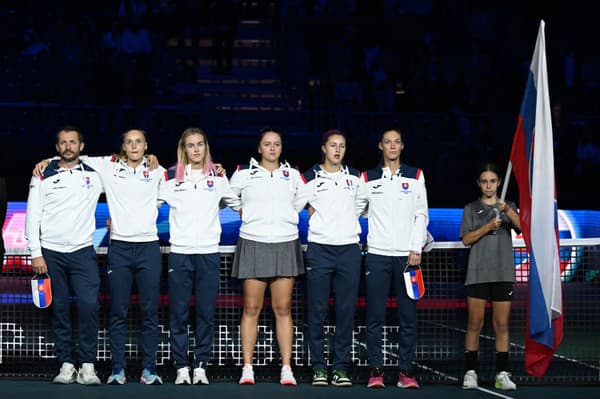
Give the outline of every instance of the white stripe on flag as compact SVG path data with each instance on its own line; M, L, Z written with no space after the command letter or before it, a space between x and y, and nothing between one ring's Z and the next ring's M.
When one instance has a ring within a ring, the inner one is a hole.
M533 153L531 191L532 202L531 219L531 247L535 257L547 310L550 317L549 323L561 314L562 308L562 297L560 275L560 264L556 233L556 209L553 148L553 138L547 77L544 28L543 20L540 26L530 70L533 74L537 93Z

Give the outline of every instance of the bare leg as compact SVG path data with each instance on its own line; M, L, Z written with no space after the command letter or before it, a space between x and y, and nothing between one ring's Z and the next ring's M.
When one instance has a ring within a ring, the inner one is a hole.
M468 323L465 338L465 349L468 351L478 351L479 347L479 337L484 322L486 299L467 297L468 313Z
M493 326L495 333L495 346L497 352L509 352L509 332L508 327L511 305L511 301L498 301L500 302L492 301L493 317Z
M276 319L276 327L277 339L279 346L283 366L291 364L291 359L293 335L293 322L291 314L291 301L295 278L276 278L270 284L270 288L273 311Z
M244 300L243 311L241 321L241 331L242 349L244 365L251 365L253 362L253 352L257 337L257 330L258 320L264 301L264 295L267 284L265 281L254 279L246 279L243 284L243 296Z

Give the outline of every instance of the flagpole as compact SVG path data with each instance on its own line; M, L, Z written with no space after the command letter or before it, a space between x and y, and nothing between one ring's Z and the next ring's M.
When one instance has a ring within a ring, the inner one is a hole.
M504 202L509 182L512 169L512 162L510 161L509 160L505 177L503 184L500 200Z

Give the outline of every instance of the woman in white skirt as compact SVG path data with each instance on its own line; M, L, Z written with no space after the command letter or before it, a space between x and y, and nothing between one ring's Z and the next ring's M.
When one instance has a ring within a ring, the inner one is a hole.
M291 359L293 335L293 322L291 314L291 299L296 276L304 273L302 254L298 236L298 212L302 210L306 203L306 199L301 189L304 184L298 171L286 162L280 163L279 159L282 151L282 135L278 132L266 127L261 131L258 147L260 162L252 158L248 165L239 165L230 180L231 189L241 197L241 214L242 222L233 265L232 276L243 280L243 294L244 302L241 323L241 336L244 365L239 383L243 385L254 384L254 374L252 366L254 348L257 337L258 319L263 306L265 290L268 286L271 296L271 303L276 322L276 334L282 360L280 384L296 386L296 382L291 367Z

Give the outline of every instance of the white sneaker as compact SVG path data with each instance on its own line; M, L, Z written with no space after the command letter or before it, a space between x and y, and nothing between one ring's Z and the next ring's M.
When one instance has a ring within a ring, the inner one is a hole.
M53 383L58 384L69 384L77 382L77 371L72 363L64 362L61 367L57 376L53 379Z
M280 382L281 385L296 386L297 384L296 380L293 374L291 367L289 365L285 365L281 367Z
M474 389L478 388L478 377L475 371L476 370L468 370L465 374L463 380L462 389Z
M96 373L95 368L93 363L83 363L78 373L77 378L77 383L84 385L101 385L101 382Z
M253 369L251 365L248 365L243 367L242 371L242 375L239 381L240 386L241 385L254 385L255 383L254 374Z
M152 369L144 368L142 372L142 374L140 378L140 383L147 385L161 385L163 384L162 380L160 376L156 374L156 370Z
M189 367L184 367L177 369L177 373L175 381L176 386L177 385L187 385L191 384L189 369Z
M196 385L200 384L203 385L208 385L209 381L206 375L206 370L200 366L193 370L193 384Z
M516 384L510 379L511 374L505 371L501 371L496 375L495 382L495 387L496 389L507 390L516 390L517 388Z

